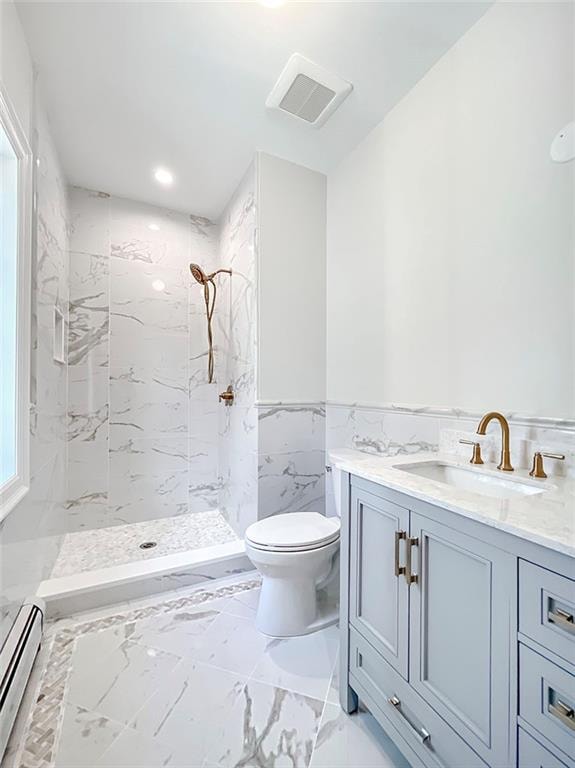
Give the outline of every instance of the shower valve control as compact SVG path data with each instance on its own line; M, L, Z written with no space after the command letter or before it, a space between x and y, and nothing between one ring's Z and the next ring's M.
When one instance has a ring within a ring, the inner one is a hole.
M219 401L224 403L225 405L230 406L233 404L234 399L234 395L232 385L229 385L226 390L219 395Z

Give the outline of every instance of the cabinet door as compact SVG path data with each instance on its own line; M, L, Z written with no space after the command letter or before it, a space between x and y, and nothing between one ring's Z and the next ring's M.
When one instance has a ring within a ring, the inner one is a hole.
M408 669L408 589L406 580L397 567L405 560L405 539L398 536L407 536L409 521L409 511L361 489L353 488L351 497L350 622L402 676L407 679Z
M411 517L411 538L419 540L413 551L413 569L417 574L417 582L413 583L410 592L410 683L419 693L488 764L500 767L512 765L515 747L510 736L513 730L510 726L511 637L516 600L513 589L515 582L515 560L511 555L444 525L412 512Z

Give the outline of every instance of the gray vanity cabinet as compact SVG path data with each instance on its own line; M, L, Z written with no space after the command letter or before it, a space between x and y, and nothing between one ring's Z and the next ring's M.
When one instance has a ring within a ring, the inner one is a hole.
M408 606L409 592L406 580L398 577L398 562L409 525L409 510L362 490L353 488L351 500L351 558L350 565L353 586L350 592L350 622L373 646L390 665L406 679L408 675Z
M496 766L508 765L509 752L509 715L508 696L510 679L509 626L515 603L513 590L516 562L513 556L484 542L413 511L410 517L410 536L417 541L418 565L412 569L418 576L410 591L410 652L409 679L411 687L441 715L488 764Z
M358 478L351 478L347 506L349 513L342 522L342 586L347 593L342 594L343 656L342 681L349 680L349 688L342 686L342 706L349 712L357 705L356 695L362 698L415 767L436 768L508 767L514 764L516 748L511 726L510 683L513 662L509 631L516 605L515 579L516 557L441 521L441 510L414 501L403 495Z

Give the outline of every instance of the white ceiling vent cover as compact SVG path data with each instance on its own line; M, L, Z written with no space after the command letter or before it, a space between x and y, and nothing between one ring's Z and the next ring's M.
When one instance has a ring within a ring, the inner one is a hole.
M351 84L296 53L292 55L266 101L266 107L285 112L317 128L321 127L353 89Z

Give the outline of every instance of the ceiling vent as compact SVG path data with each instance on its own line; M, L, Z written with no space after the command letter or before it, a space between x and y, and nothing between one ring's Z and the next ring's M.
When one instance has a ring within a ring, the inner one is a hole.
M293 53L266 101L266 107L287 113L317 128L321 127L353 89L351 84L298 54Z

